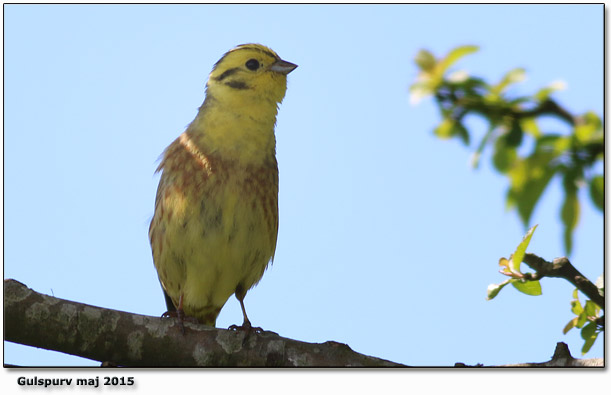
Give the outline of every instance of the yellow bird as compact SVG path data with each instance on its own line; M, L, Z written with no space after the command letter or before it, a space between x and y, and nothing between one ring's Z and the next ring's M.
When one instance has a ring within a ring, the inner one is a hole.
M227 52L214 66L206 84L206 97L195 118L183 133L167 147L157 171L162 172L156 197L154 216L150 224L149 235L154 263L164 292L169 314L178 316L181 326L183 317L192 317L202 324L215 326L219 312L232 294L240 301L244 319L242 329L252 330L244 305L244 299L248 290L258 283L275 253L278 227L278 169L275 153L275 126L278 107L286 93L287 75L298 66L283 60L271 49L259 44L243 44Z

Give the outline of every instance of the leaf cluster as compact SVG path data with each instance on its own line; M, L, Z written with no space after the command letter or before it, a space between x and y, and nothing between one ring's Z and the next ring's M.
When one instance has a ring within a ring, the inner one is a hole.
M497 296L506 285L511 284L519 291L528 295L537 296L543 294L539 279L552 274L549 270L539 269L534 273L522 273L520 267L526 255L526 251L537 225L529 229L523 239L509 259L500 257L499 264L501 268L500 273L511 278L499 284L492 284L488 286L487 299L490 300ZM567 323L563 330L564 335L574 327L581 328L581 336L585 342L582 348L582 356L588 352L596 340L599 333L604 332L604 319L601 315L601 306L591 300L586 300L585 306L581 305L578 296L579 289L575 289L572 295L571 310L576 316ZM599 296L604 298L604 286L602 275L597 281L595 289Z
M564 228L563 233L565 249L568 255L572 250L572 234L579 221L580 210L579 189L586 186L594 206L602 211L604 204L604 177L599 172L604 154L603 128L601 118L591 111L581 115L573 115L559 105L550 95L565 86L561 82L553 83L528 96L510 95L509 87L527 78L523 68L510 69L497 83L489 83L481 78L469 76L465 71L450 72L450 67L461 58L478 50L477 46L461 46L451 50L445 57L437 58L430 52L423 49L414 58L420 71L417 80L410 88L412 102L418 102L421 98L433 95L441 113L442 121L434 128L434 134L442 139L457 138L467 145L471 145L472 133L464 126L467 115L474 115L484 118L487 123L487 131L475 147L472 164L477 167L483 151L489 147L492 151L492 162L495 169L509 179L509 186L506 197L507 208L516 209L524 225L528 224L537 203L554 176L562 178L564 198L560 211L560 215ZM568 126L570 133L547 132L540 129L541 119L547 116L555 117ZM527 155L519 154L527 147L532 147Z
M563 331L564 335L573 328L581 328L581 336L584 341L584 344L582 348L582 355L585 355L590 349L596 340L598 336L603 330L602 322L600 314L602 308L592 301L587 299L585 306L582 306L578 296L578 289L575 289L572 294L573 298L571 302L571 310L576 316L568 322ZM599 292L604 293L604 289L601 284L599 287ZM600 279L602 280L602 275Z
M541 286L538 279L532 279L531 273L522 273L520 267L529 244L537 225L534 225L527 233L512 255L508 258L500 258L499 265L502 269L499 272L511 278L499 284L491 284L488 288L487 300L493 299L506 285L511 284L519 291L528 295L537 296L542 294Z

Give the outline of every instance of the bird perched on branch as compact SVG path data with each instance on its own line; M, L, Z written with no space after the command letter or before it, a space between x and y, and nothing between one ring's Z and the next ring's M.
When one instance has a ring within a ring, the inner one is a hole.
M150 224L149 235L154 262L166 299L168 314L177 316L182 327L182 318L191 317L203 324L215 326L218 314L232 293L240 302L244 319L243 325L235 328L252 329L244 305L245 295L261 278L275 252L278 227L278 169L275 154L275 126L278 107L286 93L287 75L298 66L283 60L271 49L259 44L243 44L229 51L215 64L206 85L206 97L195 118L183 133L165 150L157 171L162 172L156 197L154 216Z

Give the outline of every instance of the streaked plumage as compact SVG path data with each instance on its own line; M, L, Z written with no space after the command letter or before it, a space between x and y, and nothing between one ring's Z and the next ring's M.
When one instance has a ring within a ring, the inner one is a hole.
M203 324L215 325L218 314L229 297L235 293L242 306L245 326L250 326L243 304L245 293L260 280L275 251L278 228L278 170L275 154L275 138L274 131L278 106L286 92L286 75L298 66L282 60L269 48L256 44L245 44L237 47L226 53L214 66L206 86L206 98L195 119L187 128L165 151L161 162L157 170L162 172L155 203L155 212L150 227L149 234L155 266L168 301L168 310L182 309L185 315L193 317Z

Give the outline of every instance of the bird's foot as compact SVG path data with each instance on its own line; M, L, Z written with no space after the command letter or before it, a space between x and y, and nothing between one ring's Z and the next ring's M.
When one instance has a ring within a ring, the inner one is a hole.
M227 329L239 332L243 332L244 336L242 341L242 345L245 346L247 345L252 334L260 334L265 331L259 327L253 327L247 319L241 326L236 325L232 325Z
M260 327L253 327L250 322L251 321L246 321L240 326L236 325L232 325L228 328L229 330L240 331L244 331L248 335L252 333L260 334L264 332L264 330Z
M164 312L161 316L161 318L168 318L166 317L177 318L178 316L178 315L177 311L173 310L172 311L168 311Z

